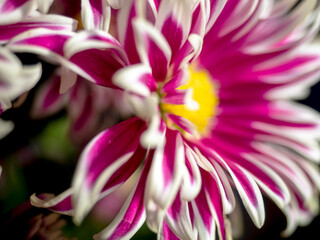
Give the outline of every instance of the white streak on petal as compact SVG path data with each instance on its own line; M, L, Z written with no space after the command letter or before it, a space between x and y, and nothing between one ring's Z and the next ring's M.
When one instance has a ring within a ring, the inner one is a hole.
M112 82L119 87L127 91L146 97L150 96L150 90L142 80L144 76L144 75L151 74L151 69L148 67L142 64L135 64L137 65L132 65L121 69L116 72L113 76L112 78Z

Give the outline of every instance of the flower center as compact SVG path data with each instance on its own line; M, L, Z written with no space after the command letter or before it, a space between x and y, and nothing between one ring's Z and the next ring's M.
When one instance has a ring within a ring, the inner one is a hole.
M177 89L190 91L192 104L181 104L181 105L162 103L161 108L164 113L169 113L185 118L193 124L194 129L198 135L203 136L208 134L212 126L212 118L216 112L216 108L218 104L218 99L215 86L213 81L211 78L209 73L204 70L197 70L189 66L188 73L189 71L189 77L187 83L181 86ZM173 123L169 121L169 126ZM168 119L165 120L168 122Z

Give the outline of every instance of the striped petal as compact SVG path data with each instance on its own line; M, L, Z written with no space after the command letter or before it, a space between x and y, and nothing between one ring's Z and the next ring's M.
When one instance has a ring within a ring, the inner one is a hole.
M158 230L163 218L164 212L174 200L179 189L182 179L182 171L184 163L184 150L181 136L179 132L167 129L160 143L155 150L147 180L145 198L145 203L147 214L147 222L150 228L155 231Z
M72 64L71 69L83 77L93 82L103 86L117 88L111 81L113 74L119 69L127 65L127 59L117 40L107 33L100 31L84 31L86 32L81 32L69 40L64 47L64 52L66 56Z
M231 164L227 165L224 161L222 166L227 169L233 180L241 198L243 203L247 210L251 218L257 227L262 227L265 219L265 213L263 201L261 193L258 187L250 174L240 167L235 164Z
M71 203L71 195L75 192L71 188L55 197L51 197L50 199L44 199L40 196L42 195L36 196L34 193L30 198L31 204L37 207L43 208L47 208L55 212L68 215L73 215L73 209Z
M170 47L167 42L163 36L156 28L146 21L141 19L136 19L133 23L135 35L137 50L139 54L142 63L151 67L153 75L156 81L160 82L164 82L166 78L169 64L171 56L171 51Z
M97 29L103 30L107 32L109 28L110 19L111 15L111 11L107 1L105 0L81 0L81 12L83 23L83 25L86 30Z
M63 47L67 40L73 36L73 32L61 31L53 31L46 29L35 29L24 32L15 37L8 43L7 48L15 52L27 52L31 53L38 54L49 59L49 60L68 65L71 65L64 57Z
M42 28L60 31L71 31L75 30L77 23L75 20L62 16L58 15L54 15L40 15L36 16L28 17L19 22L6 25L0 25L0 43L4 43L7 42L17 35L23 32L36 28Z
M172 59L174 59L177 52L188 38L189 33L191 25L191 20L193 4L186 0L179 0L175 1L167 0L163 0L160 4L158 12L157 19L155 25L163 35L169 44L170 48L172 52Z
M144 169L142 170L140 178L134 189L124 204L118 215L116 217L110 224L108 227L98 234L94 236L94 239L98 240L102 240L109 239L107 240L116 239L130 239L142 225L146 218L146 214L144 206L144 190L148 173L150 166L150 158L145 164Z
M165 220L163 223L162 229L158 234L158 239L170 239L172 238L168 238L168 235L174 237L172 236L179 237L176 239L196 239L196 233L193 228L189 212L189 205L187 201L181 200L179 193L170 207L169 207L165 216Z
M4 0L0 2L0 25L4 25L18 22L24 18L37 7L36 0Z
M86 147L80 157L79 163L72 184L74 191L73 198L75 213L74 220L79 223L95 203L103 196L111 192L130 177L140 164L143 159L146 152L139 147L139 137L145 128L144 123L136 118L131 118L114 126L95 137Z

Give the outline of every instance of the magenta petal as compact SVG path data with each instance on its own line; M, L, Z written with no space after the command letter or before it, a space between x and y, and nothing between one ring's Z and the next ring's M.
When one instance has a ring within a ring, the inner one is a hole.
M10 40L17 35L25 31L37 28L43 28L52 30L67 31L73 31L76 26L76 21L70 18L65 17L57 15L39 15L41 16L29 17L25 18L24 20L17 23L6 25L0 25L0 43L6 42Z
M143 171L142 169L140 178L135 188L131 193L119 213L110 225L105 229L94 237L97 240L102 240L109 239L107 240L126 239L130 239L142 225L144 223L146 216L144 205L144 192L146 181L147 176L150 166L150 159L146 161Z
M226 232L224 222L224 212L222 200L220 193L219 195L220 190L218 184L211 175L211 174L201 169L201 173L203 182L203 187L206 191L207 198L210 203L210 209L215 219L218 228L218 232L221 239L221 240L225 240L226 238Z
M79 33L69 40L65 46L64 51L70 62L77 67L71 69L83 77L91 81L103 86L116 88L111 80L114 73L118 70L125 66L128 62L127 58L118 41L110 35L104 32L98 31L88 31Z
M80 158L73 182L75 193L73 197L75 208L75 221L81 221L85 214L90 210L92 206L101 196L101 193L105 195L112 191L131 176L143 159L145 154L144 150L139 148L139 142L140 136L146 127L144 122L143 122L137 118L131 118L112 127L96 136L87 146L83 152Z
M19 21L25 17L33 10L37 7L36 6L35 0L2 0L0 4L0 25L4 25L14 23Z
M163 222L162 228L160 233L157 234L161 236L158 236L158 239L160 240L177 240L181 239L177 237L168 226L166 223L167 222Z
M7 45L11 50L19 52L28 52L38 54L59 62L63 61L63 55L64 57L63 49L64 45L69 38L73 35L71 32L66 32L52 31L45 29L33 29L35 30L30 30L19 35L12 39Z
M31 196L30 200L32 205L36 206L37 207L46 208L58 213L70 215L74 214L73 213L73 209L71 203L71 196L73 193L73 189L69 189L55 197L47 199L46 197L44 200L43 195L36 196L35 194Z
M87 30L96 29L100 29L106 31L108 31L110 18L111 15L109 6L105 0L82 0L81 3L81 16L82 14L84 28Z
M135 37L137 48L141 61L145 64L150 66L152 70L152 73L156 81L160 82L164 82L166 78L169 64L171 56L171 52L170 47L167 42L158 30L153 26L149 23L140 19L138 19L133 22L134 26Z

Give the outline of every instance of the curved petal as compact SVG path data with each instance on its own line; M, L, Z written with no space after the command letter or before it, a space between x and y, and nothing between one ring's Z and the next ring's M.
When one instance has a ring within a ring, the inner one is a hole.
M86 30L97 29L103 30L107 32L108 32L111 14L111 11L109 6L106 0L81 0L81 13L83 21L83 25Z
M130 239L142 225L144 223L146 216L144 205L144 191L147 177L150 166L150 159L146 161L146 162L144 167L142 171L138 182L123 206L116 218L112 221L108 227L98 234L93 237L97 240L114 239Z
M0 43L4 43L7 42L17 35L23 32L33 29L38 28L42 28L59 31L74 31L77 25L77 21L73 19L66 17L58 15L48 14L50 15L39 15L27 17L18 23L14 23L5 25L0 25Z
M36 9L37 5L35 0L4 0L0 2L0 25L4 25L18 22L22 19L26 17L29 13Z
M104 195L108 194L129 178L138 167L142 161L146 152L144 149L139 148L139 140L140 136L145 129L145 123L136 118L131 118L112 127L96 136L86 147L82 153L75 173L72 185L74 190L73 199L74 207L75 211L74 218L76 222L80 222L83 218L96 202Z
M182 179L182 171L184 163L184 149L182 139L180 134L178 131L174 131L167 129L163 136L162 140L155 150L147 180L145 198L145 203L147 214L147 222L150 228L157 232L162 221L163 215L166 210L174 200L179 189Z

